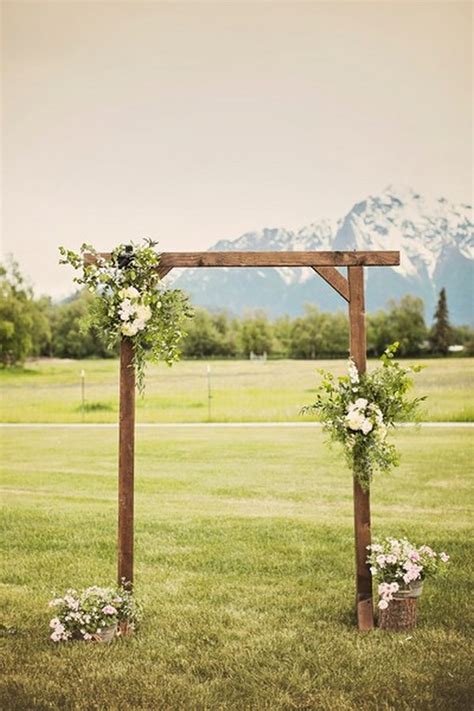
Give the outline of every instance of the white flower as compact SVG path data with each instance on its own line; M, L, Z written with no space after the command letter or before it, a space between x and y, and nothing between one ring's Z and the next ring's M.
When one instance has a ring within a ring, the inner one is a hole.
M136 323L136 321L132 321L134 322L126 323L121 327L121 331L123 335L128 336L135 336L138 330Z
M49 602L49 607L52 607L57 606L63 603L64 602L62 598L57 598L55 599L54 599Z
M376 557L376 561L378 565L382 568L385 567L386 563L386 559L385 555L381 554Z
M139 291L134 287L133 286L120 290L119 293L119 297L122 298L133 299L137 299L140 295Z
M389 604L387 600L383 599L381 599L378 603L378 608L382 610L387 609Z
M121 303L119 309L119 315L122 321L126 321L130 319L135 313L136 307L132 305L131 301L128 299L124 299Z
M354 403L357 408L361 409L365 409L367 406L368 402L366 399L362 398L358 398Z
M363 423L362 424L361 429L364 435L366 435L373 429L373 425L370 421L369 419L364 419Z
M50 621L49 625L51 628L55 628L59 625L61 624L59 618L54 618Z
M450 558L449 555L444 552L441 552L439 555L440 559L444 562L448 562Z
M356 431L361 429L365 420L364 416L360 412L356 410L351 410L347 415L345 419L347 426L352 430Z
M137 332L144 329L146 325L145 321L139 318L138 318L134 320L133 324L135 327Z
M150 319L152 314L150 306L141 304L135 308L135 311L137 318L144 322L148 321Z
M372 566L371 568L370 566L370 572L374 577L377 573L378 572L376 567Z
M109 615L113 615L117 613L117 612L116 608L109 604L104 607L102 611L105 614Z
M348 372L351 383L355 384L359 383L359 376L358 371L353 361L349 361Z

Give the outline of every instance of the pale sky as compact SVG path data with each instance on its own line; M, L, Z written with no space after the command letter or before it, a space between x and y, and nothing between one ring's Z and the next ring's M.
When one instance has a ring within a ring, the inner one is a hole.
M472 201L472 6L470 2L381 1L369 2L248 2L115 2L23 1L3 2L3 118L2 225L3 253L13 253L39 293L63 295L72 290L72 270L57 266L59 244L77 248L85 240L104 250L144 235L157 239L163 251L198 250L262 227L297 228L323 217L341 218L355 202L392 184L410 185L420 192L468 202Z

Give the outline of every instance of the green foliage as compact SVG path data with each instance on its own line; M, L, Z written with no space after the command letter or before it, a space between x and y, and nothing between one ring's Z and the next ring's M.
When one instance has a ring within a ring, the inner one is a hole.
M273 337L272 328L265 312L258 310L252 314L247 314L242 318L240 332L241 352L248 357L252 353L259 355L266 353L271 354L273 350Z
M437 307L434 316L434 322L430 334L430 347L432 352L436 355L446 355L452 342L453 335L449 319L446 292L444 288L440 292Z
M212 356L218 356L229 357L237 355L238 349L237 339L238 333L235 323L231 322L227 314L223 312L214 315L203 309L199 308L195 310L194 317L187 326L187 333L183 341L182 351L184 356L201 358Z
M422 299L409 295L404 295L399 302L390 299L388 311L380 310L374 314L367 317L367 331L368 353L375 355L382 355L387 343L397 341L399 344L399 355L404 357L421 354L427 335L427 330L424 318L424 305Z
M4 265L0 265L0 364L5 367L23 363L28 356L37 355L46 348L51 336L49 323L46 313L48 305L47 299L35 302L31 288L26 285L15 261L10 260Z
M89 313L94 303L96 297L85 288L75 294L72 298L56 306L51 312L51 326L52 334L50 355L61 358L73 358L78 359L93 356L104 358L118 355L118 344L109 345L103 333L98 329L90 329L88 323Z
M324 430L329 434L331 439L343 445L346 462L362 486L367 489L376 471L387 472L399 463L398 454L394 445L387 441L388 430L401 421L408 420L416 414L419 404L424 398L407 399L406 394L412 385L411 372L417 372L420 368L404 368L392 358L398 347L398 342L387 348L381 357L381 366L367 373L359 374L353 362L349 362L348 375L335 379L332 373L322 371L323 380L317 391L316 401L312 406L303 408L303 412L314 411L320 415Z
M346 355L348 350L348 320L346 315L341 313L329 313L321 312L316 306L306 305L305 310L305 315L295 319L291 327L289 349L289 356L293 358L318 358L330 355Z
M138 388L143 393L145 365L147 359L156 361L163 360L169 365L179 359L180 352L178 346L184 334L184 323L192 314L188 300L180 290L163 288L158 274L159 256L154 250L155 243L145 239L145 246L141 247L132 243L128 245L120 245L113 250L109 259L102 258L91 245L83 244L79 253L60 247L61 264L70 264L82 274L75 278L76 283L86 286L94 295L87 318L87 326L99 334L104 334L109 348L115 349L120 338L126 338L132 341ZM86 258L86 254L93 256L93 260Z
M470 326L464 325L462 326L456 326L452 327L452 340L453 344L464 346L464 350L461 353L466 356L474 356L474 329Z

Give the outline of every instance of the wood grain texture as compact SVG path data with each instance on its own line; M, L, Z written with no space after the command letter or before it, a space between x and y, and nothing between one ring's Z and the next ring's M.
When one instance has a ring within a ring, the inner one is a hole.
M360 266L397 266L400 262L400 253L396 251L336 251L272 252L168 252L161 253L159 269L166 267L172 268L176 267L180 268L187 267L195 268L200 267L288 267ZM94 255L84 255L85 263L94 263L96 259ZM110 253L103 253L97 255L105 259L110 259Z
M133 364L133 345L130 339L122 337L120 349L120 403L119 426L119 471L118 494L118 582L119 586L124 580L126 586L131 588L133 584L134 503L134 452L135 430L135 372Z
M172 269L172 267L165 267L160 265L158 267L156 271L157 271L160 278L161 279L163 279Z
M347 279L334 267L312 267L317 274L318 274L332 287L347 301L349 301L349 288Z
M374 624L372 593L372 581L369 567L366 562L367 554L367 547L371 542L370 497L370 492L364 490L354 476L353 487L356 574L356 603L358 626L361 631L373 630ZM366 354L365 308L363 267L359 266L348 266L350 339L350 352L359 372L364 373L367 367Z
M417 598L409 598L407 599L394 599L390 601L387 609L379 611L379 628L384 629L389 631L400 632L411 630L416 627L417 613Z

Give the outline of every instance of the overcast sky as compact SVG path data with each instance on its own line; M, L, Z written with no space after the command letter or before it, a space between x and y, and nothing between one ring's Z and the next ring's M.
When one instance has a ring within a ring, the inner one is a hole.
M268 226L298 227L323 217L339 218L358 200L393 183L413 186L417 191L469 202L472 198L471 2L337 2L122 2L16 1L3 3L3 253L12 252L39 292L63 295L72 289L70 268L57 266L59 244L77 248L84 240L103 250L142 236L157 238L162 250L204 250L221 238L236 238L243 232Z

